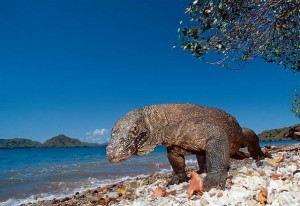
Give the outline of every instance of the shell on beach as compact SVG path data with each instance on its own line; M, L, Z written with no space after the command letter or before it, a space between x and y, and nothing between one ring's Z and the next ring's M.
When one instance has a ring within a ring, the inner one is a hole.
M203 182L199 175L195 172L193 171L191 174L191 178L189 187L187 191L187 193L190 197L193 194L198 194L203 192Z

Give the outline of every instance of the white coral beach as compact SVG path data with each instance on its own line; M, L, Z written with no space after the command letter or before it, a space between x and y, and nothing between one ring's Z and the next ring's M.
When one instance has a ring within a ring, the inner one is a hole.
M138 197L132 201L123 200L112 205L136 205L134 206L151 205L155 206L162 205L190 205L243 205L247 206L263 204L258 199L258 195L262 187L267 188L267 198L265 204L274 206L285 205L291 205L300 206L300 152L296 150L293 151L282 151L273 154L274 160L268 159L262 160L257 162L251 158L238 161L234 161L230 164L229 177L226 184L226 189L222 191L222 190L213 189L200 195L193 195L190 199L186 193L188 185L188 183L184 183L170 187L168 190L176 190L176 195L172 195L165 197L161 197L155 200L151 200L150 196L158 186L163 186L167 183L162 179L159 179L150 185L145 185L135 190Z
M201 194L195 194L190 196L186 193L190 183L182 183L178 185L174 185L167 188L166 185L171 174L171 171L166 171L159 173L122 182L112 185L101 187L91 190L87 190L69 197L61 199L56 199L28 204L26 205L46 205L75 205L87 206L102 205L112 205L153 206L175 206L183 205L188 206L211 205L242 205L249 206L262 205L283 206L287 205L292 206L300 206L300 144L296 144L290 146L269 148L269 152L273 154L273 159L267 159L256 161L251 158L242 160L231 160L226 186L225 190L215 189L215 188ZM197 169L196 164L188 169L189 174ZM153 195L155 190L159 190L157 194ZM205 174L199 175L203 178Z

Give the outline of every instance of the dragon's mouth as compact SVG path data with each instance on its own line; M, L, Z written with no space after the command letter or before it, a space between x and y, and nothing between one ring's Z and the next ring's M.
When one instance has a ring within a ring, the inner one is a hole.
M138 149L136 152L136 155L141 156L147 155L149 153L154 150L157 145L149 145L139 148Z
M129 159L130 156L117 157L111 156L107 156L107 157L109 161L109 162L114 163L118 163L123 161Z
M119 146L113 147L112 145L108 145L106 149L107 153L107 157L108 161L114 163L118 163L124 161L128 159L134 154L136 153L136 148L130 145L126 147L124 148L126 149L121 149L123 148Z

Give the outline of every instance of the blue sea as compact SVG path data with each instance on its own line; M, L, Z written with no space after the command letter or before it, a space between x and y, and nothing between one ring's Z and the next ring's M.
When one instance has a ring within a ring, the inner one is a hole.
M94 188L108 184L145 175L164 170L169 170L170 166L168 162L165 148L159 145L153 152L145 156L139 157L135 156L126 161L119 164L112 164L107 161L105 147L91 148L42 148L20 149L0 149L0 206L11 205L16 205L36 200L57 198L73 194L78 191L81 191L88 188ZM279 145L295 143L298 141L288 140L287 141L269 142L261 142L261 146L270 145ZM195 162L195 159L192 155L187 158L187 164Z

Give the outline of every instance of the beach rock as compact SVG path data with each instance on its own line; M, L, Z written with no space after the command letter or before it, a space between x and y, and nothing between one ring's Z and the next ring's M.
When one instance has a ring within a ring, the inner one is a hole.
M170 204L169 205L170 201L168 198L161 198L157 201L157 205L160 206L169 206Z
M250 206L257 206L257 202L254 200L247 200L245 205Z
M278 197L277 198L277 199L279 203L279 205L291 205L288 203L290 203L294 202L294 198L292 193L286 192L282 192L284 193L280 193Z
M216 195L217 191L217 189L215 188L213 188L209 191L208 192L209 196L212 197Z
M113 198L117 199L119 196L120 195L116 192L110 192L107 194L107 198Z
M92 194L93 193L94 194L99 193L98 190L93 190Z
M136 181L134 181L129 184L130 189L137 189L135 188L139 187L139 183Z
M125 197L127 200L132 200L136 199L137 196L136 195L131 193L132 192L128 192Z
M77 206L78 204L78 202L74 199L72 199L68 201L65 205L66 206Z
M85 195L83 194L78 197L79 198L85 198Z
M88 189L82 192L84 193L82 194L87 194L92 192L90 191L92 190Z
M249 169L248 168L244 166L245 167L241 167L243 168L239 171L247 175L249 174Z
M300 179L300 172L298 172L294 174L294 178L298 179L299 181Z
M108 189L108 187L98 187L96 190L100 193L102 194L107 193Z
M58 199L53 199L52 202L52 204L56 204L60 203L60 200Z
M202 198L200 200L200 204L203 205L208 205L209 203L206 199Z
M298 169L294 171L293 174L294 175L298 173L300 173L300 169L299 171Z
M68 197L66 197L62 199L61 202L65 202L71 199Z
M92 203L99 203L101 199L101 197L97 196L95 196L91 198L90 201Z
M291 188L291 190L295 192L299 192L300 194L300 186L296 185L293 185Z
M115 199L114 200L110 200L108 204L108 206L111 206L116 204L117 202Z

